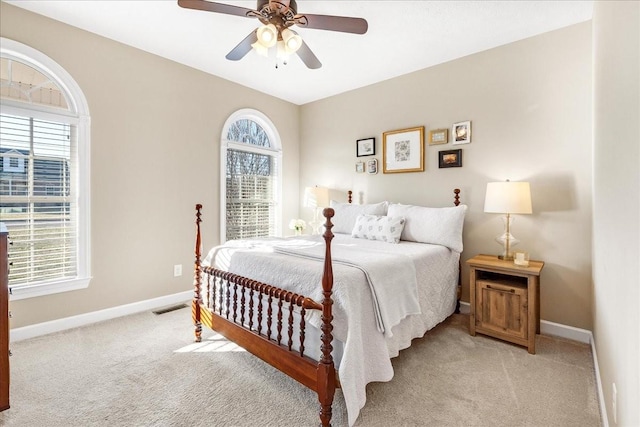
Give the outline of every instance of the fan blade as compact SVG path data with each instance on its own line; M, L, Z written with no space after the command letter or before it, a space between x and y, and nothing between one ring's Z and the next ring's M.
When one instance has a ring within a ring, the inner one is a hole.
M226 55L226 59L236 61L241 59L252 49L251 45L257 41L257 30L254 30L244 39Z
M178 0L178 5L183 8L207 11L226 14L247 17L254 17L257 12L251 9L219 3L206 1L207 0Z
M359 34L365 34L368 29L368 24L366 20L361 18L357 18L325 15L303 14L295 16L294 20L296 25L305 28L318 29L350 33Z
M321 68L322 64L304 41L303 40L300 47L296 53L307 67L311 69L316 69Z

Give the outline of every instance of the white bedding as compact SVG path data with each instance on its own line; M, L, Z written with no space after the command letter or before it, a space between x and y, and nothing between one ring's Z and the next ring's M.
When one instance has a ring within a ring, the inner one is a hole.
M378 329L370 285L363 270L337 261L333 265L334 283L333 292L334 338L340 341L340 345L335 345L334 353L342 347L342 355L333 355L337 362L342 391L347 409L349 425L353 425L366 400L365 386L371 382L389 381L394 376L390 358L397 356L400 350L410 346L412 339L419 337L450 315L455 310L459 254L443 246L401 241L397 244L353 238L347 235L336 234L332 243L332 254L336 254L336 258L343 258L344 254L354 250L363 253L376 253L376 259L385 253L393 253L394 259L406 257L413 263L417 280L417 296L420 313L401 315L403 320L391 328L387 336ZM321 260L275 253L273 246L304 247L325 246L320 236L305 236L301 238L277 239L272 238L249 241L234 241L212 250L203 263L263 282L296 292L318 301L322 299L321 281L323 265ZM309 311L309 323L319 328L321 315L316 311ZM319 359L319 345L305 344L311 358ZM384 293L378 293L379 301Z

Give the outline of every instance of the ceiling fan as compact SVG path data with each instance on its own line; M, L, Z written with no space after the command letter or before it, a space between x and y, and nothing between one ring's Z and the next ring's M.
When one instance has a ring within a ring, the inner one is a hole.
M291 27L295 25L304 28L318 29L358 34L365 34L369 26L365 19L349 17L311 14L298 14L296 0L257 0L257 10L204 0L178 0L178 6L185 8L220 13L258 19L263 25L252 32L226 55L227 59L235 61L242 59L248 52L254 49L260 54L268 56L269 48L276 46L277 58L284 59L290 54L296 53L307 67L311 69L321 68L322 64L303 40Z

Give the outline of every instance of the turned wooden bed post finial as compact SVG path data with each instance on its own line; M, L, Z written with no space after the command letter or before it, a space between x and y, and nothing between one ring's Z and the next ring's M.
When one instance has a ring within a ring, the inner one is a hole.
M351 204L352 202L352 197L353 193L350 189L348 192L348 203Z
M194 296L192 304L192 318L195 328L195 342L201 342L201 337L202 327L200 314L202 300L201 291L201 270L200 272L201 264L201 236L200 223L202 222L201 217L202 204L196 204L196 236L195 253L194 276Z
M332 404L334 397L336 386L336 379L335 368L332 353L333 348L332 343L333 338L332 333L333 328L332 323L333 318L332 313L332 308L333 302L332 297L333 277L331 255L331 241L334 236L331 230L333 226L331 219L335 213L333 208L325 208L322 213L326 219L324 237L326 249L324 263L324 269L322 281L323 295L322 306L323 306L321 319L322 323L321 328L322 333L321 338L322 343L321 348L322 353L318 367L317 373L318 381L318 398L321 406L320 413L321 426L326 427L331 426L332 410Z
M456 188L453 192L454 192L455 195L454 200L454 205L457 206L460 204L459 195L460 191L461 190Z

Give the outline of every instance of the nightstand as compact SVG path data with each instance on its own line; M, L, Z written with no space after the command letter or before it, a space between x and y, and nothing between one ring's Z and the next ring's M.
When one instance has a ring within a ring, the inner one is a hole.
M470 267L470 334L474 336L479 333L497 338L527 347L529 353L535 354L535 337L540 331L539 276L545 262L537 261L530 261L527 267L514 265L513 261L500 260L497 256L485 255L478 255L466 261Z

